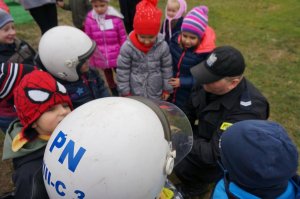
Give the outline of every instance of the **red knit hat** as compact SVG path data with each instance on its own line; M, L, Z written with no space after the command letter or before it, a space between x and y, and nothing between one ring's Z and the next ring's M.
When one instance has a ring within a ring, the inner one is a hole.
M137 34L148 35L156 35L159 33L162 14L161 10L156 7L157 5L158 0L142 0L141 2L137 4L136 8L136 12L134 18L133 27L135 31Z
M19 119L23 126L19 139L31 140L32 136L25 133L25 130L34 122L45 112L50 108L55 105L63 103L67 103L72 110L72 104L65 87L54 79L51 75L46 72L35 70L24 77L14 91L14 102Z

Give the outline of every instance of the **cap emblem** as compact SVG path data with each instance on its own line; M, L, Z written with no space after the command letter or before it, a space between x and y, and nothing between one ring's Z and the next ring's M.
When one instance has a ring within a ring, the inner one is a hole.
M212 53L209 57L206 62L209 67L211 67L217 60L216 54L214 53Z

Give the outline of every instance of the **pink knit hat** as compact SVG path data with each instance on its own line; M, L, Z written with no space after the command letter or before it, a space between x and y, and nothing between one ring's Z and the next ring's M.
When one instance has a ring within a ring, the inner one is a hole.
M190 32L197 35L200 39L202 38L205 33L208 21L208 15L207 17L208 12L208 8L205 6L201 6L193 8L189 13L188 13L184 19L181 27L181 31Z

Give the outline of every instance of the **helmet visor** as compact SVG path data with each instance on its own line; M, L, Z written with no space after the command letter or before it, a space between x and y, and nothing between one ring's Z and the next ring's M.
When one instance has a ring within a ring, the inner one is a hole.
M170 136L170 140L172 144L172 149L176 151L175 166L190 152L192 147L193 141L193 135L192 128L189 121L187 117L183 112L183 111L173 104L170 103L165 101L154 101L160 108L163 112L164 114L167 118L170 131L169 130ZM169 135L165 135L166 138Z

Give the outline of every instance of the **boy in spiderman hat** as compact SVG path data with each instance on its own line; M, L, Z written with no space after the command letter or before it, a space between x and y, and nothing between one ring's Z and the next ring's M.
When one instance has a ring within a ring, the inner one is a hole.
M34 183L37 180L42 180L41 170L42 166L45 147L50 136L55 128L66 115L71 112L72 106L71 101L66 91L65 87L58 82L49 74L43 71L35 70L24 77L14 91L14 101L19 120L12 122L6 134L3 151L3 160L8 159L12 159L14 168L13 181L15 185L15 198L35 198L37 193L35 192L41 190L35 188ZM43 184L39 184L39 186L43 186Z

